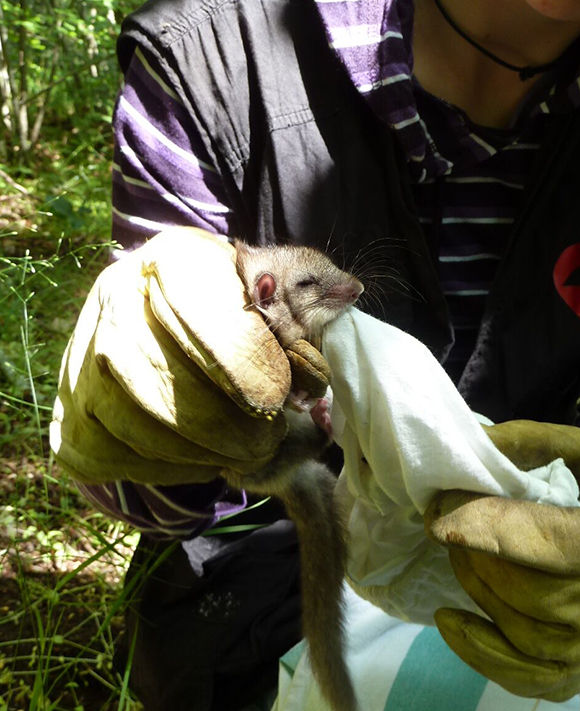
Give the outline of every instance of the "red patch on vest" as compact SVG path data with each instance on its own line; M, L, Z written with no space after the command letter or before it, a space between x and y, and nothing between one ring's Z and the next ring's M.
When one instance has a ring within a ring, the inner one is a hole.
M557 290L559 294L565 302L574 312L580 318L580 244L575 244L568 247L560 256L555 266L553 274L554 282Z

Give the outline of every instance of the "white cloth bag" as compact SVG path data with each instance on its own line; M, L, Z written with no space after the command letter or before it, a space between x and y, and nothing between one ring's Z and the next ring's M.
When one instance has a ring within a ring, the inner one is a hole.
M423 344L404 332L352 308L328 327L323 340L323 352L333 372L332 421L336 439L344 450L345 464L337 491L350 510L349 528L350 548L348 574L357 591L396 617L431 625L434 611L445 605L474 610L474 605L464 592L452 572L446 550L426 538L421 515L437 490L459 489L564 506L578 506L578 484L561 459L532 472L522 472L495 447L441 366Z

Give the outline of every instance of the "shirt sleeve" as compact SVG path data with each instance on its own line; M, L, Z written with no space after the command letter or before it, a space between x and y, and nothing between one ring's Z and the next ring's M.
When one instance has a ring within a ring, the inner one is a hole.
M137 48L132 59L116 104L113 119L115 142L113 169L112 211L113 215L113 238L126 248L136 247L166 227L179 225L196 226L211 232L230 235L236 232L235 218L227 202L227 197L219 171L211 162L194 122L154 58Z
M214 233L230 235L235 233L235 223L218 170L212 165L194 124L159 65L138 47L132 59L116 104L113 120L115 140L112 201L113 222L112 237L126 249L138 247L155 234L170 226L196 226ZM220 518L246 508L245 493L228 489L224 481L220 479L209 483L174 486L155 486L119 481L96 485L79 485L80 491L98 509L110 516L130 524L149 536L158 539L188 539L201 534Z
M248 502L244 491L229 490L223 480L217 479L209 483L171 486L158 486L137 484L129 481L117 481L94 485L78 484L79 489L95 508L110 516L133 526L149 537L160 540L177 539L187 540L200 535L222 517L242 511Z

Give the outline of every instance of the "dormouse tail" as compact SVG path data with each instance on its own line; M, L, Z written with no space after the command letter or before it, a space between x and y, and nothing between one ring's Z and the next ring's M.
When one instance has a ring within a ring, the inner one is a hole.
M309 651L312 668L324 695L334 711L356 711L357 705L355 694L345 659L343 598L342 594L347 552L345 529L333 496L336 480L324 464L311 460L296 467L290 486L286 488L283 498L289 515L296 525L300 549L302 592L302 623L304 635L309 643Z

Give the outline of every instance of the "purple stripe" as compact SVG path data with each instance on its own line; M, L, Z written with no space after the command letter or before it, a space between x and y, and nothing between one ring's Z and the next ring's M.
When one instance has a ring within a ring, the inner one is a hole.
M456 239L452 239L450 234L453 230L446 230L437 226L429 225L423 225L427 240L439 245L439 252L442 257L459 256L468 256L480 253L488 253L500 256L503 252L506 240L510 232L511 226L502 225L503 229L493 228L488 225L470 224L468 230L455 230ZM452 263L459 275L464 267L464 262ZM453 224L452 228L457 227Z
M368 4L363 0L356 2L339 2L317 3L318 10L326 27L331 27L350 26L364 24L368 24L367 14L368 8ZM390 0L386 0L385 5L389 4Z
M160 227L137 224L113 212L112 218L113 224L113 238L126 248L142 244L148 238L156 234L166 227L179 226L195 226L217 234L227 234L231 232L228 220L212 215L203 216L200 212L187 211L185 209L181 211L176 210L163 222L156 223ZM115 207L119 201L123 207L119 209L123 214L144 216L141 204L133 204L124 199L122 195L116 194L113 200Z
M162 222L167 222L171 220L172 214L176 211L189 217L193 210L184 201L178 202L173 199L169 200L163 197L150 188L125 181L118 171L113 171L113 183L118 183L115 192L116 201L115 205L119 210L124 211L124 206L129 205L134 206L138 205L141 216L150 219L156 219ZM204 209L200 207L194 208L203 214L207 213L214 214L211 209ZM164 213L168 215L168 219L164 219Z
M212 223L217 222L223 228L227 223L228 214L217 213L213 211L213 206L209 206L207 209L200 204L188 204L186 198L182 200L163 197L151 189L124 181L118 171L113 171L113 182L118 183L115 189L113 203L118 210L130 214L137 214L147 219L158 221L168 224L176 223L181 224L194 222L198 216Z
M141 112L148 116L150 121L174 141L185 148L191 149L194 153L207 162L211 163L203 144L189 114L181 102L170 95L163 88L149 73L136 53L132 59L129 69L125 77L125 83L132 91L124 95L136 108L141 107ZM167 86L174 91L154 57L141 50L145 60Z
M119 116L118 128L122 129L117 136L117 161L123 173L144 181L151 185L157 192L183 195L217 207L226 208L223 186L215 184L215 178L209 178L195 165L174 154L168 147L152 144L148 137L134 132L134 127L127 124L121 125Z
M169 225L174 224L182 224L187 223L192 211L184 205L177 203L170 203L164 200L157 194L152 191L145 197L138 197L131 192L122 188L117 188L113 197L113 206L120 211L135 215L148 220L158 222ZM146 192L144 188L142 192Z
M126 195L129 201L139 204L143 204L147 201L155 201L157 207L161 210L165 208L185 210L187 214L196 213L225 216L231 216L231 212L225 210L225 206L220 202L200 184L200 191L192 195L191 186L197 187L195 180L190 181L189 194L176 189L172 192L164 191L159 181L146 175L143 168L140 176L137 180L146 183L148 187L132 182L133 176L128 176L129 171L134 174L138 164L130 157L121 156L118 164L123 174L117 170L113 171L112 179L115 193ZM145 180L148 176L150 180Z
M166 148L162 147L155 149L143 144L139 136L130 133L130 128L125 124L124 128L129 130L119 135L117 141L116 160L123 174L136 178L150 184L154 191L162 194L167 192L193 198L216 207L226 207L223 201L219 200L214 191L208 184L207 180L194 165L182 162Z
M440 243L439 256L444 258L455 257L472 257L479 254L489 254L494 256L489 258L494 272L497 267L497 258L502 255L504 246L512 226L501 226L505 229L490 229L488 225L470 225L471 233L467 238L460 234L458 239L452 239L447 233ZM466 261L455 262L443 261L444 265L455 273L462 273L469 268ZM434 229L428 225L424 231L429 235L429 228ZM490 283L493 278L493 274L489 274ZM479 262L484 260L472 260Z
M203 143L191 119L184 124L176 120L171 108L167 103L161 102L149 93L143 91L138 87L126 82L122 95L124 100L140 115L146 118L147 122L179 148L185 151L211 167L211 163L204 148ZM142 127L122 104L119 108L129 123L134 125L135 132L143 134L145 139L161 145L150 131ZM201 166L201 171L215 175L215 171L210 170Z
M148 237L154 236L152 232L134 229L132 226L119 220L113 214L112 219L112 238L121 245L125 251L130 251L144 244ZM120 254L115 253L114 258L120 258Z
M159 225L194 225L216 233L230 234L236 231L233 213L218 211L226 209L226 195L219 174L203 168L166 146L119 100L114 114L114 126L116 139L115 160L125 177L142 181L151 189L124 180L117 170L113 172L113 205L120 213L145 219ZM208 159L193 122L185 113L182 106L168 95L150 76L135 54L121 96L159 131L178 147L207 163ZM122 244L129 247L156 233L161 228L130 223L121 216L113 213L113 237ZM145 57L163 81L169 84L161 69L150 57ZM170 201L165 195L175 196Z
M152 135L142 128L127 112L124 106L120 104L117 109L116 115L117 143L121 148L128 146L145 162L150 162L156 167L162 170L165 177L171 174L171 171L176 170L183 175L188 175L190 179L204 177L208 173L212 175L193 159L189 160L162 143L156 136Z
M157 234L160 230L129 222L113 213L112 216L113 238L125 247L133 246L137 243L142 244L148 238ZM127 241L125 235L126 232L137 237L130 242Z
M412 68L409 64L407 55L404 51L401 39L389 37L376 47L371 48L377 52L377 63L369 64L368 57L369 47L362 47L344 48L340 50L341 58L356 86L382 81L390 77L400 74L410 75ZM383 63L380 57L384 54L388 59L388 64Z
M438 262L438 272L440 276L440 283L443 292L470 291L489 291L496 273L501 251L497 256L466 263L442 262ZM493 246L488 253L493 253ZM475 325L479 325L477 320Z
M456 294L456 292L489 292L490 285L488 280L484 279L485 275L478 272L478 274L483 278L480 280L469 280L469 274L464 274L462 279L455 279L449 282L444 281L442 277L441 283L444 293L448 295L454 295L470 298L479 298L484 295L478 294Z
M372 91L380 91L385 88L380 84L391 86L398 83L404 83L405 80L401 80L388 82L388 79L401 75L409 76L409 71L408 67L405 63L395 64L389 67L389 71L384 73L377 73L376 68L369 68L364 56L359 53L356 59L360 60L360 67L359 63L353 60L353 69L351 75L353 82L364 95L370 92L370 86L374 87Z
M181 509L190 509L190 516L163 502L147 487L129 482L121 483L126 502L128 513L123 512L116 484L89 485L79 484L80 492L98 508L110 515L152 535L150 529L164 528L171 533L158 531L157 536L162 538L171 537L189 538L198 535L211 526L224 516L243 510L247 503L245 493L227 490L223 480L216 480L207 484L185 485L170 487L157 487L163 496L173 502ZM158 522L155 514L165 520L162 524ZM228 498L223 500L225 493Z
M445 180L443 188L437 188L433 185L419 185L415 191L415 200L421 216L431 216L434 210L437 189L445 192L445 214L449 213L456 207L469 207L474 210L481 210L483 217L495 214L498 209L503 211L504 216L513 216L514 205L520 202L523 191L497 183L452 183Z

